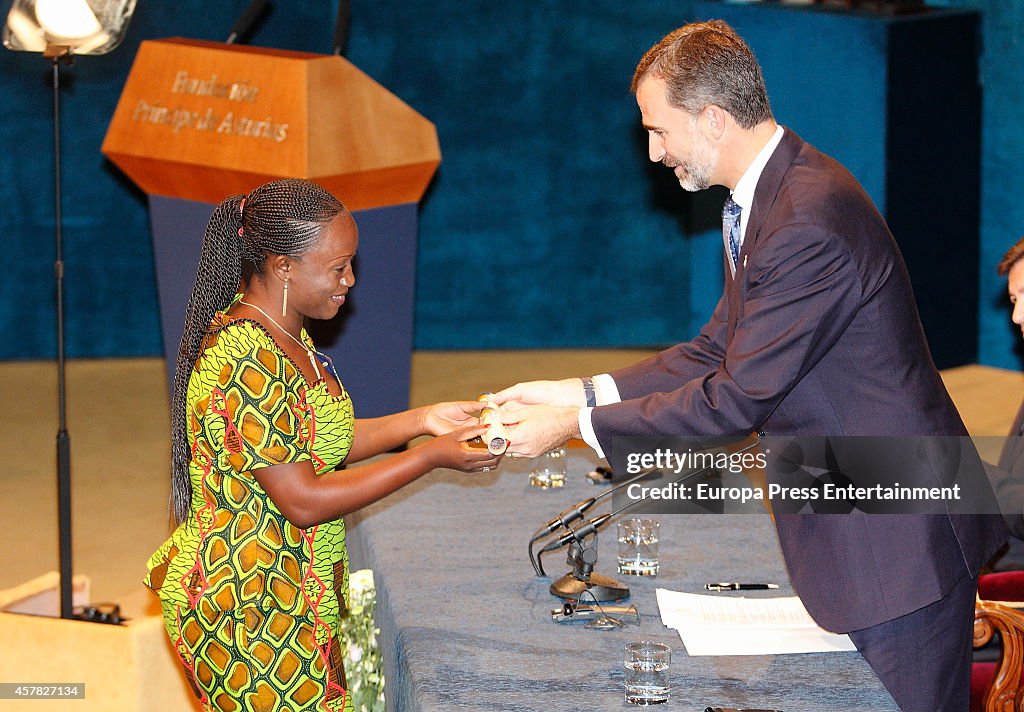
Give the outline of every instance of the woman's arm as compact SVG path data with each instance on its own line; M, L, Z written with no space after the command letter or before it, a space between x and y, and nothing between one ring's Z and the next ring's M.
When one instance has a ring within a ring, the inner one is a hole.
M355 420L353 443L346 462L355 463L394 449L421 435L440 436L476 422L481 406L477 401L460 401L435 404L375 418Z
M290 463L254 469L251 474L282 513L295 527L304 528L335 519L364 507L399 489L435 468L446 467L469 472L496 467L501 458L490 454L486 448L469 445L468 441L481 435L486 428L476 425L456 430L406 451L367 465L316 475L312 463L308 461Z

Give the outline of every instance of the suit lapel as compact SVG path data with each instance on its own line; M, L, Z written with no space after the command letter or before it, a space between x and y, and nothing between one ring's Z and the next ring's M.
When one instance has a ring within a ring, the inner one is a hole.
M727 343L731 342L735 330L739 315L742 299L742 282L744 278L744 271L742 265L742 250L741 253L741 264L737 266L736 274L731 277L729 275L729 268L726 264L726 288L728 300L728 312Z
M755 189L753 203L747 225L742 253L752 250L756 243L763 220L771 208L782 185L785 176L804 143L793 131L786 129L780 142L762 172Z
M726 288L729 302L727 340L731 341L741 312L746 289L745 269L748 254L755 249L761 226L764 218L770 210L782 185L783 179L804 143L792 130L786 129L779 144L762 171L756 187L735 275L730 279L729 274L728 260L726 256Z

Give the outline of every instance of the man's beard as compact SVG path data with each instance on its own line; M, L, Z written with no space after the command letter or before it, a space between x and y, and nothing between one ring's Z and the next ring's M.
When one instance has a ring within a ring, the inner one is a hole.
M676 174L681 187L688 192L697 192L707 189L711 184L711 177L715 162L710 146L703 145L692 151L688 161L680 161L667 157L662 163L671 168L681 167L684 172L682 177Z
M684 164L683 169L686 174L678 179L681 187L688 192L698 192L707 189L710 185L710 180L711 166L704 164Z

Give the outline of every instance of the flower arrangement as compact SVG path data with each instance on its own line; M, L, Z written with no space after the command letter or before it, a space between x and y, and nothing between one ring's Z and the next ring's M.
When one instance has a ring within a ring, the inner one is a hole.
M341 621L341 640L345 643L344 664L349 694L356 712L383 712L385 708L383 667L381 654L376 640L380 630L375 625L373 616L376 604L376 594L372 570L363 569L350 574L349 585L348 616Z

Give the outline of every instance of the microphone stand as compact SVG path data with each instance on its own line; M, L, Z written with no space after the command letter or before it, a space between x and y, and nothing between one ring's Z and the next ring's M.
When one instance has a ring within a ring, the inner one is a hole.
M593 572L597 559L597 531L609 521L628 509L649 498L644 497L630 502L573 530L567 523L579 518L600 499L647 476L660 471L651 469L640 473L598 496L581 502L565 511L542 528L540 534L531 539L529 549L531 560L538 575L545 575L541 559L544 553L568 544L567 562L573 569L551 584L549 590L552 595L562 598L579 601L584 592L599 602L618 600L628 597L630 592L627 586L613 579ZM533 560L533 544L537 539L559 527L564 526L569 532L548 542ZM705 466L675 479L671 484L678 484L711 470L712 466ZM757 446L761 440L757 439L752 443L734 452L743 453ZM593 545L583 543L589 537Z
M624 584L614 579L594 572L598 557L597 549L598 539L596 531L588 539L585 545L583 540L574 537L567 552L567 563L572 567L570 571L552 583L548 591L553 595L566 599L580 601L585 592L589 601L591 599L601 602L621 600L630 597L630 589Z
M546 576L538 556L534 555L533 546L538 540L560 528L570 529L569 524L576 520L584 518L584 513L602 499L627 486L651 474L654 470L645 470L594 497L582 501L565 510L538 530L528 543L528 556L537 576Z

